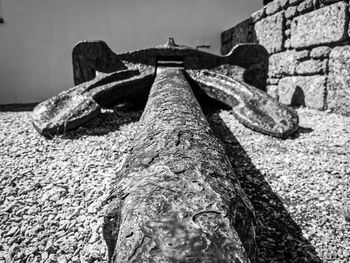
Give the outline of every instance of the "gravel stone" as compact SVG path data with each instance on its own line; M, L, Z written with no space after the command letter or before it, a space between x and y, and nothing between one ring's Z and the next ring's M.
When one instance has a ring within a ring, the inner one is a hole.
M137 128L137 121L142 111L138 110L111 112L106 112L102 116L70 133L48 140L38 134L31 124L30 111L19 111L13 112L0 107L1 134L0 139L0 233L4 233L0 239L0 262L13 262L24 259L30 262L80 262L80 255L83 251L84 246L91 243L99 253L93 256L94 262L107 262L101 227L104 213L101 203L107 197L111 179L121 166ZM93 232L89 226L93 223L100 222Z
M111 179L121 167L138 130L138 121L142 111L124 106L106 113L76 130L48 140L39 135L30 124L30 111L0 110L0 236L0 262L98 262L107 262L107 250L101 234L104 211L99 202L108 196ZM254 206L258 220L257 225L258 262L348 262L350 246L350 222L345 219L346 211L350 206L349 156L350 134L350 118L332 113L323 112L302 108L298 109L301 127L295 136L284 141L257 133L241 125L229 111L207 108L205 113L216 136L220 138L245 191ZM96 213L90 214L87 209L95 203L98 208ZM33 248L35 252L26 257L26 248ZM12 236L4 237L12 228L16 228ZM61 198L52 200L54 189ZM32 187L38 182L42 187Z

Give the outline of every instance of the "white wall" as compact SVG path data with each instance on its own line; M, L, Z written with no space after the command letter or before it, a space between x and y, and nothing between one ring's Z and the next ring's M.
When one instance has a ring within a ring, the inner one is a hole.
M1 0L5 24L0 24L0 104L37 102L48 98L73 85L71 58L71 51L76 42L83 40L105 40L115 52L119 52L155 46L164 43L169 36L174 37L177 43L193 46L204 44L211 44L210 52L219 54L221 32L249 16L253 12L263 6L260 0L94 0Z

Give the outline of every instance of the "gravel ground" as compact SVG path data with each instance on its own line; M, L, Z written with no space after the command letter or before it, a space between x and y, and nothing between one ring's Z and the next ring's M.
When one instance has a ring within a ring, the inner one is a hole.
M106 262L107 250L101 235L103 212L102 202L107 195L110 181L123 163L138 128L137 121L143 110L133 110L129 107L118 108L118 113L108 111L97 119L76 130L49 140L42 137L30 126L30 108L0 107L0 262ZM350 127L350 118L302 108L298 110L302 127L293 139L281 140L256 133L240 125L227 110L206 109L205 111L215 133L223 141L227 154L256 210L257 220L258 262L350 262L350 173L349 155Z

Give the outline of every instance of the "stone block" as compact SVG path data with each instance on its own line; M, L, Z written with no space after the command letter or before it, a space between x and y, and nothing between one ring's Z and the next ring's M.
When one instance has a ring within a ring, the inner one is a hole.
M324 110L325 108L326 81L326 76L316 75L314 76L301 76L287 77L280 80L278 86L278 91L279 101L284 104L289 105L302 105L319 110Z
M232 46L234 46L241 43L249 43L253 42L252 32L253 30L253 24L250 18L249 18L238 24L234 27L232 29Z
M284 28L283 26L284 18L284 11L276 14L259 21L255 24L254 29L256 38L259 44L263 45L270 54L282 51L284 43L284 36L283 32Z
M301 51L289 50L291 51L287 51L271 55L269 59L269 76L272 77L280 77L290 75L294 75L296 71L297 66L299 65L300 61L308 57L308 51Z
M328 81L327 88L328 86L327 95L327 100L328 108L330 109L344 114L350 116L350 46L342 46L340 47L335 47L331 52L329 56L329 72Z
M297 5L303 1L304 0L289 0L289 4L292 5Z
M266 14L269 15L275 14L277 12L281 10L281 8L280 1L273 1L269 3L266 6Z
M292 20L286 20L285 23L285 27L290 28Z
M268 78L266 81L268 85L277 85L279 81L279 78Z
M326 61L314 60L308 60L301 62L296 68L296 73L299 75L309 75L325 73L326 71Z
M313 1L314 0L306 0L302 2L298 5L297 11L302 14L303 13L310 11L314 8Z
M291 48L291 44L290 39L286 39L284 45L285 49L290 49Z
M331 43L342 41L346 36L348 3L340 2L294 18L291 25L291 43L293 48L300 48Z
M297 12L297 6L291 6L287 8L285 12L285 16L287 19L292 18L295 16L296 16Z
M304 50L296 52L297 59L300 61L308 59L310 55L310 51L306 50Z
M278 100L278 86L276 85L267 85L266 90L267 94L272 97Z
M320 58L324 58L328 57L330 52L331 52L331 48L327 46L318 46L320 47L316 47L311 50L310 57L313 58L317 59Z
M279 0L280 5L281 9L285 9L288 5L289 4L289 0Z

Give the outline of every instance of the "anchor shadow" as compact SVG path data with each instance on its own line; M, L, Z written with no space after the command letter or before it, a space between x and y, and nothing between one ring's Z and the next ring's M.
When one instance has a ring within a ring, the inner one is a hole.
M322 262L315 250L308 240L303 237L301 229L292 218L284 206L283 201L272 189L262 173L255 167L251 159L242 146L232 133L230 129L220 117L218 111L224 108L219 105L203 109L210 125L215 135L223 144L226 153L241 183L242 187L246 193L255 209L257 220L256 234L257 248L257 262Z
M38 103L26 103L24 104L10 104L0 105L0 112L21 112L32 111Z
M120 130L120 126L139 121L146 103L146 98L140 96L140 98L134 98L134 101L126 101L125 103L119 104L113 107L103 109L101 114L100 114L93 119L87 122L75 129L67 131L61 135L57 135L62 139L69 139L67 140L78 139L84 136L102 136L107 134L113 132Z

